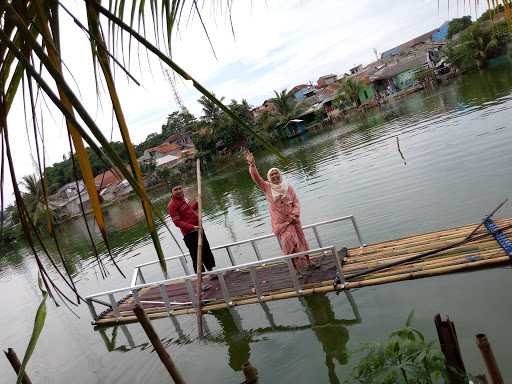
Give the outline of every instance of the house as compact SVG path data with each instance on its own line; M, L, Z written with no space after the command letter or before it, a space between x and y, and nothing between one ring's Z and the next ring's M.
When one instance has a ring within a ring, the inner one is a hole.
M157 167L168 167L168 168L172 167L178 163L181 157L170 154L163 156L156 159L155 163Z
M110 169L98 175L94 178L97 190L101 192L104 188L109 188L120 183L124 179L118 170Z
M80 192L84 190L85 189L85 185L82 179L77 181L73 181L66 184L62 186L57 190L55 194L58 195L63 195L69 198L70 198L76 195L80 190ZM77 183L78 185L78 190L77 187Z
M386 60L398 56L406 56L419 50L426 50L437 44L443 44L446 42L448 31L448 22L444 22L439 28L432 30L413 39L399 45L386 51L381 54L381 59Z
M333 74L329 74L327 75L321 76L317 81L317 88L322 88L334 83L337 79L337 75Z
M60 219L67 216L73 216L81 213L81 201L84 209L87 213L91 208L89 195L85 189L70 197L68 197L65 195L57 193L49 197L48 201L48 205L57 219Z
M105 201L111 201L116 199L124 195L126 195L133 191L132 187L126 179L125 179L115 184L113 184L108 187L103 189L100 193L101 198Z
M304 101L305 97L305 93L306 93L313 88L311 85L303 84L299 84L292 88L288 93L288 95L293 95L294 99L298 102L300 102Z
M378 92L383 93L381 92L391 93L405 89L413 85L414 81L414 77L418 70L429 67L429 55L424 52L420 52L418 55L410 56L403 59L397 59L394 63L387 65L374 73L370 78L370 80L374 85Z
M275 105L271 99L268 99L264 101L262 105L251 110L252 115L255 120L259 119L263 113L273 113L277 112L276 106Z
M359 65L354 67L349 70L351 75L354 75L362 71L363 69L363 65L361 64Z
M158 146L149 148L145 150L143 155L136 160L142 165L146 165L154 162L157 159L169 155L180 157L183 150L182 146L176 143L168 144L170 143L164 143Z
M441 25L437 31L432 34L432 42L442 42L447 40L448 36L448 32L449 22L447 21Z
M176 144L182 147L193 147L192 136L191 132L185 132L183 133L177 133L170 135L167 139L166 138L162 144Z

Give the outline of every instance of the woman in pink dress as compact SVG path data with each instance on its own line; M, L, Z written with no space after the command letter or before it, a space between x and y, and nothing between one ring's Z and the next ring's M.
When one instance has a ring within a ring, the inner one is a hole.
M265 194L268 204L273 233L277 236L280 241L283 254L291 254L309 250L309 246L302 230L300 219L300 204L293 188L284 181L280 170L276 168L272 168L268 171L267 176L268 181L265 181L260 175L256 167L255 161L252 153L247 152L246 157L249 167L249 172L253 180L262 190ZM293 263L296 269L306 265L316 267L310 260L308 255L293 258Z

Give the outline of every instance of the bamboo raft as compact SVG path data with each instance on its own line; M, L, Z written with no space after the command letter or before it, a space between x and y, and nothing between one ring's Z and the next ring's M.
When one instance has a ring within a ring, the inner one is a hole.
M294 281L290 276L291 259L265 263L249 270L243 267L225 272L220 280L205 279L211 287L203 293L201 310L204 313L232 306L245 305L363 287L483 268L490 268L510 263L511 258L486 227L482 226L474 235L476 239L416 261L384 269L351 279L355 275L368 270L394 262L399 261L460 242L474 230L477 225L469 225L425 234L414 235L399 239L377 243L361 247L349 249L342 255L342 264L337 266L337 258L323 248L309 251L310 256L320 267L308 270ZM194 314L197 309L189 299L190 293L184 281L178 281L163 285L146 286L127 296L118 302L111 302L111 307L99 315L93 314L95 325L108 325L138 321L133 312L134 304L138 301L144 308L149 318L154 319L174 315ZM497 226L504 229L501 234L512 240L512 219L494 220ZM226 300L223 282L230 291L230 301ZM342 276L339 276L338 269L342 268Z

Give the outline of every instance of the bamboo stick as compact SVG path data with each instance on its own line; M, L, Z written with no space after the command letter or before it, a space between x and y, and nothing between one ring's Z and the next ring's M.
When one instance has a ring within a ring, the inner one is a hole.
M415 263L430 262L438 260L447 259L458 256L466 256L469 254L475 254L475 255L483 253L494 252L497 254L501 254L503 250L495 243L497 245L493 247L474 248L472 247L465 247L458 252L454 251L448 252L444 252L421 259ZM383 259L377 259L365 262L356 263L344 265L344 272L351 272L371 268L375 266L386 265L392 262L407 260L414 256L421 254L419 253L413 253L411 254L407 254L403 256L391 257Z
M467 235L471 233L472 229L476 224L473 224L455 228L423 234L414 234L404 237L389 241L390 240L364 246L363 251L367 255L375 250L379 250L384 247L389 246L390 243L397 245L412 243L425 240L431 240L440 237L440 238L454 234L459 235L463 234ZM512 224L512 218L503 219L495 220L496 224L501 227L504 227ZM487 231L483 228L478 232L484 233ZM353 251L359 250L359 248L354 248ZM349 256L350 258L350 251Z
M197 254L197 309L196 313L197 321L198 334L201 339L203 337L202 314L201 308L202 298L202 268L203 264L202 260L203 240L202 210L202 194L201 171L201 162L198 158L196 162L197 182L197 188L198 194L197 198L198 206L198 231Z
M415 261L421 258L424 258L447 250L452 248L466 244L468 242L475 241L484 238L491 237L495 232L493 233L488 233L480 235L471 239L467 237L459 243L455 243L448 246L431 250L419 255L417 255L406 260L394 262L388 263L390 264L380 266L361 272L354 274L346 279L352 279L358 277L378 271L378 270L390 268L402 263ZM509 229L511 227L507 227L497 230L496 232Z
M507 256L493 256L491 252L489 259L457 264L442 261L436 265L427 266L419 270L406 272L400 271L387 275L379 274L370 276L364 280L346 283L345 288L356 288L366 286L382 284L411 279L433 276L446 273L459 271L467 269L473 269L478 267L504 263L510 260ZM301 294L294 294L287 291L292 288L286 288L280 293L267 294L262 300L269 301L278 300L282 298L298 297ZM332 291L332 281L329 280L318 283L309 285L315 288L304 289L303 295L312 294L312 290L327 287L329 290L321 292L328 292ZM258 298L254 299L253 295L247 295L251 302L246 302L244 297L240 296L234 299L234 305L240 305L256 303ZM207 304L201 311L203 312L228 307L222 303ZM173 311L173 315L193 314L195 310L191 308L182 308ZM146 310L149 313L163 311L167 310L163 307L153 307ZM113 316L110 321L104 318L98 320L95 324L103 324L102 319L106 321L114 324L118 322ZM121 313L122 316L131 314L131 309ZM162 317L167 316L165 311ZM282 293L285 296L281 297Z
M409 251L409 252L433 249L443 246L462 241L467 236L459 235L456 237L450 238L449 241L441 241L435 242L430 240L423 242L418 242L405 246L398 247L392 246L384 249L370 253L361 254L349 256L345 259L345 263L350 263L362 260L368 260L378 256L379 257L384 257L390 255L398 255ZM495 239L491 238L486 238L471 242L473 244L484 243ZM512 230L510 228L503 232L508 235L512 234ZM477 235L480 236L486 234L486 232ZM393 245L393 242L389 243Z
M160 359L173 379L176 384L186 384L183 378L177 369L172 359L166 350L148 318L145 313L144 309L139 305L135 305L134 312L137 318L144 330L149 339L156 351Z
M503 384L504 382L489 342L485 334L477 334L476 339L477 345L480 350L485 362L488 371L491 378L493 384Z
M506 256L491 259L428 270L409 273L404 273L387 277L370 279L361 281L349 282L344 285L338 285L334 288L331 281L324 282L324 286L304 289L302 293L298 293L294 290L280 293L265 295L259 300L256 296L242 299L233 298L233 305L236 306L252 304L256 304L261 301L264 302L280 300L299 297L309 295L327 293L337 290L350 289L383 284L439 275L484 267L488 267L503 264L509 262L510 258ZM136 317L132 316L127 316L118 320L114 318L108 319L99 319L93 324L98 325L112 325L137 321ZM231 307L226 302L205 305L201 309L202 313ZM173 316L192 314L196 313L196 309L192 308L185 308L172 311ZM161 312L147 314L150 319L155 319L167 317L168 315L165 308L161 308Z
M12 348L8 348L8 350L3 352L4 353L11 364L11 365L16 373L16 375L19 375L19 372L21 368L21 363L15 352ZM25 384L32 384L32 383L26 371L25 371L22 379L22 383Z

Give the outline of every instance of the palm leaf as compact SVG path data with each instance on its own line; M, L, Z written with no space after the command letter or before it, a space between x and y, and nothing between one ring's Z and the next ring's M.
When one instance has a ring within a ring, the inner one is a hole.
M38 307L34 321L34 324L31 336L21 364L17 379L16 384L21 384L25 375L26 367L35 349L37 342L42 331L43 330L46 318L46 301L48 294L42 287L41 277L38 277L38 285L40 290L42 294L42 300Z
M133 144L132 144L125 118L121 106L115 85L114 79L111 72L105 45L99 29L99 13L88 5L87 10L87 14L89 25L89 30L95 41L100 48L96 50L101 68L106 81L111 100L124 143L128 151L130 165L136 181L140 189L144 190L142 175ZM159 238L155 227L150 203L148 199L143 198L142 203L146 219L147 225L155 247L162 271L167 274L167 268Z
M84 183L88 193L92 210L97 224L110 256L113 263L124 278L125 276L115 261L111 254L107 236L106 226L101 205L96 187L92 169L84 143L74 124L67 120L66 123L72 139L77 155ZM43 8L42 0L35 0L36 12L38 16L38 27L42 35L45 42L48 53L48 59L51 64L62 77L62 70L60 58L54 44L52 37L48 28L48 21ZM61 99L64 106L73 114L73 108L67 97L62 89L62 84L58 81L56 81L57 88ZM18 28L22 27L23 32L27 29L23 24L23 22L12 8L8 8L8 12L16 18Z
M187 80L192 81L194 87L203 95L219 107L232 119L238 124L247 132L251 134L254 138L268 150L281 159L285 160L284 156L269 142L237 116L237 115L226 106L201 84L197 81L171 59L137 32L131 28L119 18L100 5L91 0L83 0L95 8L112 22L131 35L147 49L154 54L184 79Z

